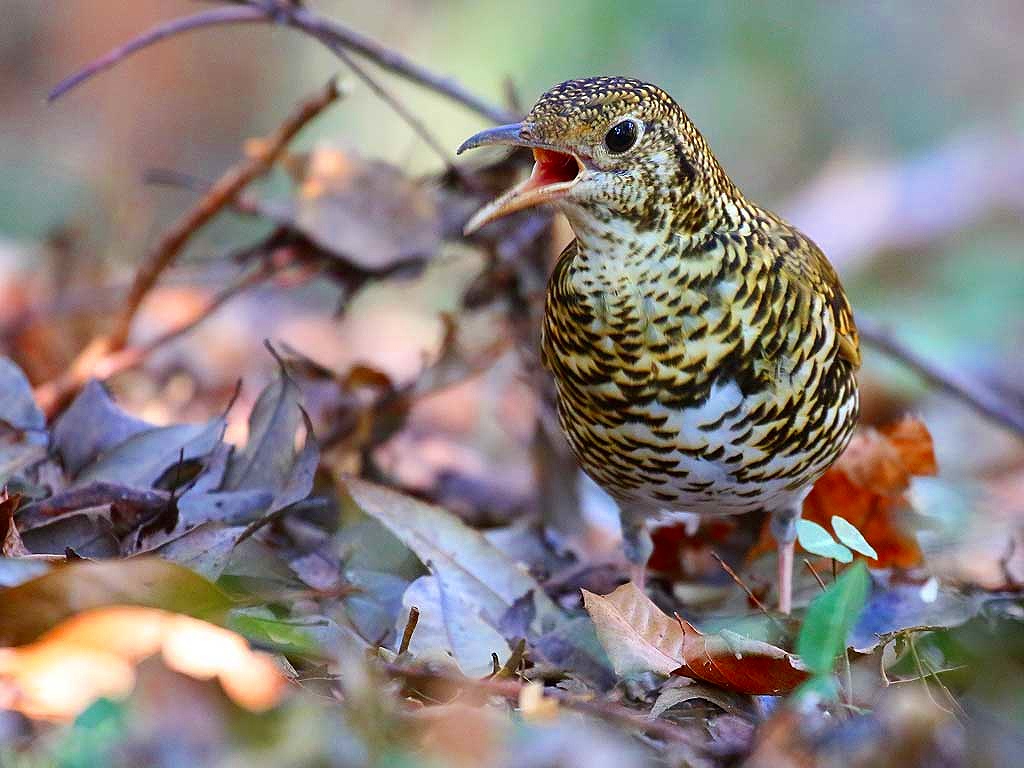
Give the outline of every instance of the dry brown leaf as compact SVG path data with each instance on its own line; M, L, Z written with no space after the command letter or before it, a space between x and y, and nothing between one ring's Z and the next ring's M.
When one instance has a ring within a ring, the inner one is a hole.
M286 681L268 655L250 650L246 640L234 632L194 618L152 608L117 606L86 611L63 622L32 643L14 648L0 648L0 708L17 710L29 717L58 720L72 719L99 697L121 698L129 694L134 686L136 664L159 652L169 668L198 679L218 679L226 693L240 706L260 712L274 705L283 694Z
M627 583L605 597L584 591L584 604L594 623L600 641L619 675L652 671L663 675L676 674L701 680L738 693L777 695L790 691L808 678L809 674L797 656L767 643L750 639L728 630L706 635L684 620L667 616L634 584Z
M398 167L379 161L363 159L354 153L324 146L316 149L309 157L297 200L297 227L329 252L339 254L363 269L372 270L386 269L400 262L432 255L440 244L441 232L440 216L435 196L426 185L405 175Z
M683 657L683 633L679 623L665 614L631 582L621 586L607 596L600 596L582 589L585 607L594 623L600 641L611 661L615 672L620 676L650 671L668 676L679 668Z

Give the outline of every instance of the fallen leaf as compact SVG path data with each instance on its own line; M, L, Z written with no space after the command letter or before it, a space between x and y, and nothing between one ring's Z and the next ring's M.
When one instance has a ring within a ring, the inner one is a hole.
M8 495L6 488L0 495L0 557L19 557L31 554L30 550L24 545L14 520L14 515L20 505L22 497L18 494Z
M135 434L101 454L78 474L75 482L78 487L99 481L150 489L176 464L204 457L211 453L220 442L225 426L224 418L216 418L204 424L180 424L163 427L153 427Z
M258 711L272 707L284 693L286 682L269 655L252 651L241 635L198 619L153 608L114 606L90 610L66 620L30 644L0 650L0 705L34 718L65 720L73 718L100 697L122 698L130 693L135 683L135 667L144 659L160 652L167 667L201 680L217 678L228 695L241 706Z
M42 430L45 426L45 417L35 402L29 381L20 368L7 357L0 357L0 421L19 431L27 431Z
M223 484L219 490L226 491L249 490L268 490L275 493L283 487L295 461L295 436L300 423L299 392L294 382L282 368L278 375L261 393L249 416L249 437L244 449L236 452L230 457Z
M81 392L53 425L51 439L53 449L60 458L66 472L72 478L101 454L139 433L154 428L152 424L130 416L114 403L105 387L93 379L87 383Z
M447 585L463 594L484 613L490 623L497 626L505 612L522 596L532 592L537 610L533 630L540 631L562 619L562 613L525 569L507 557L480 532L471 528L442 508L357 478L345 478L344 488L362 510L383 524Z
M1003 597L980 591L962 593L945 588L937 591L931 600L927 594L928 585L914 584L892 584L883 589L878 589L873 592L848 638L848 645L858 653L865 654L873 652L881 642L880 637L898 631L917 626L944 627L955 627L963 624L979 614L988 603L1001 601Z
M220 522L207 522L199 525L165 542L149 554L158 554L165 559L185 566L213 582L221 576L229 561L244 527L228 525Z
M80 560L54 569L37 577L0 591L0 645L17 645L32 641L67 617L94 608L115 605L142 605L214 620L226 613L233 605L227 596L211 583L185 567L158 559L140 558L101 562Z
M120 548L111 517L110 505L102 505L58 516L42 524L22 530L22 540L31 553L56 555L63 554L69 547L83 557L96 558L118 557Z
M868 428L859 431L838 461L817 482L805 501L802 514L802 519L828 527L833 515L838 515L857 529L867 543L877 554L877 560L867 563L872 568L909 568L922 564L923 555L915 536L903 528L900 515L908 506L905 496L913 477L935 475L937 469L931 437L925 425L918 420L909 417L880 429ZM749 558L773 550L774 545L766 522L758 543L750 553Z
M407 176L398 168L382 161L366 160L351 152L325 146L318 148L309 156L297 201L296 226L319 246L367 270L383 270L399 263L431 255L440 245L441 225L436 198L428 186Z
M599 596L584 590L584 603L596 627L598 636L617 673L623 675L652 671L663 675L678 674L711 683L727 690L756 695L779 695L792 690L807 679L808 672L799 658L773 645L748 638L726 629L714 634L703 634L687 621L668 617L632 583L626 583L607 596Z
M836 464L857 485L880 494L895 494L905 492L913 476L934 476L938 470L931 436L923 422L911 417L906 418L877 430L873 429L860 430Z
M724 711L739 714L743 714L750 702L743 695L692 679L675 676L661 687L650 713L651 718L660 717L663 713L680 704L695 700L703 700L718 706Z

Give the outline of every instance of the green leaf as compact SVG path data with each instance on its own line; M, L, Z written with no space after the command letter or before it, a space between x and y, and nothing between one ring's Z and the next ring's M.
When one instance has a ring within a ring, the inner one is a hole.
M819 675L831 674L837 656L846 651L847 639L865 604L870 590L870 577L863 562L858 562L846 571L823 593L814 599L808 608L797 641L797 653L811 671Z
M877 551L869 544L858 529L852 524L840 516L834 514L831 519L831 524L839 541L854 551L867 557L878 560Z
M827 530L816 523L801 519L796 524L798 541L803 549L813 554L834 559L842 563L850 563L854 558L849 548L837 542Z

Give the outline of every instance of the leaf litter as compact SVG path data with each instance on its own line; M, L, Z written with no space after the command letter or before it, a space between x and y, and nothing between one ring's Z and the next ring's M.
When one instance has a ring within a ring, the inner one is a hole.
M287 204L250 196L237 201L277 227L247 258L290 258L337 291L343 313L356 290L386 281L410 280L457 239L477 257L465 291L443 313L444 339L417 375L403 381L381 356L334 371L282 342L287 363L273 355L277 374L253 401L243 441L225 438L233 424L221 403L208 407L198 423L151 423L122 410L103 383L89 382L49 426L23 373L8 359L0 368L0 476L11 492L0 504L0 637L8 687L57 669L48 650L84 624L100 641L135 634L160 637L164 656L174 628L208 621L198 638L230 638L240 660L266 650L292 695L265 699L282 718L302 722L313 743L356 758L384 745L397 762L419 767L425 754L442 764L517 765L575 764L583 753L591 765L773 765L834 748L852 728L898 730L910 721L894 703L899 696L937 716L919 720L935 744L958 736L949 701L966 691L987 703L984 662L1020 665L1019 651L987 642L995 627L1008 638L1022 619L1018 591L990 592L934 579L915 530L914 483L937 472L930 434L918 419L860 432L843 458L821 479L805 504L801 545L816 558L802 574L801 605L793 622L763 611L765 557L753 542L760 521L712 522L679 538L659 532L659 566L648 597L629 585L607 589L622 564L600 560L611 548L581 515L574 467L551 424L543 385L532 387L528 404L494 391L494 382L512 375L535 380L538 295L557 245L545 213L526 212L465 243L457 233L487 189L467 190L456 177L409 178L399 169L327 145L284 159L294 185ZM483 402L493 408L478 423L501 417L534 447L524 452L546 489L504 505L530 524L506 526L473 514L506 493L511 440L467 419L465 438L501 457L488 477L443 475L413 486L386 456L440 444L411 441L387 454L403 437L428 430L417 409L434 397L458 416ZM61 715L112 723L120 709L170 687L139 654L159 657L156 641L123 655L106 683L133 675L134 687L77 686L83 696ZM476 183L502 189L523 164L516 154L475 171ZM252 328L228 327L219 348L251 344ZM222 695L216 687L188 694L197 707ZM814 710L788 694L802 689L819 693ZM23 713L46 718L44 707L30 708L22 689ZM884 742L865 740L875 756L886 755ZM195 677L222 676L223 668L208 666ZM181 359L208 357L207 350L192 347ZM9 707L13 689L0 687L0 702ZM239 370L221 371L231 389Z

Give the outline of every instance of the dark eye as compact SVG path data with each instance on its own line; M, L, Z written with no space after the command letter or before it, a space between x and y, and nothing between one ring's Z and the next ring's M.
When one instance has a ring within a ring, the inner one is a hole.
M639 135L638 123L632 119L626 119L617 123L609 129L604 139L604 143L609 151L614 154L620 154L632 148L635 144Z

